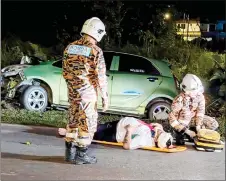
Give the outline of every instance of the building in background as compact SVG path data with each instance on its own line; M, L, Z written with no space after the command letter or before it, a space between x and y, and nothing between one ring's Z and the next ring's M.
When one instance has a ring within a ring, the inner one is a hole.
M214 38L219 39L225 39L226 37L225 29L226 25L226 21L224 20L218 20L215 24L213 23L200 23L200 21L198 20L189 20L189 18L185 19L184 19L176 21L177 30L177 34L182 36L185 41L191 41L197 38L200 38L205 40L210 41Z
M201 22L200 27L201 32L211 32L216 30L216 24L210 23L202 23Z
M197 38L200 38L201 37L200 22L199 20L195 20L184 19L176 21L177 30L177 34L182 36L184 40L189 41L191 41Z
M226 37L226 32L225 34L226 29L225 26L226 28L225 24L226 26L226 21L224 20L218 20L216 24L203 24L201 27L202 37L209 37L219 39L225 39Z

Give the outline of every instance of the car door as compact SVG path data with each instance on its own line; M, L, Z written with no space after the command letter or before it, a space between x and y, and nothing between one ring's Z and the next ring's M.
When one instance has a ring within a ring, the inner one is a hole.
M108 88L109 104L109 109L111 105L111 98L110 100L112 87L113 74L115 67L114 69L115 65L114 56L114 52L109 51L105 51L103 52L106 66L106 73L108 84ZM99 110L100 109L101 111L102 107L102 100L100 91L98 89L98 100L97 105Z
M118 67L116 67L118 71L115 71L112 82L111 101L111 108L118 110L125 110L132 111L138 108L141 103L145 101L159 86L162 81L162 77L161 77L159 72L148 59L138 56L122 53L118 53L119 59Z
M107 69L106 73L108 80L108 92L110 98L111 93L111 89L112 73L113 66L112 62L113 56L113 52L104 52L104 56L106 65L106 69ZM62 105L69 105L68 100L68 94L67 85L65 80L62 75L61 77L60 90L60 101ZM98 103L97 103L99 110L102 106L102 100L100 94L100 92L98 92ZM110 99L109 102L110 104ZM62 66L61 67L62 69Z
M55 62L51 65L54 67L53 74L57 75L59 78L59 82L54 82L55 86L54 85L54 90L51 91L58 93L54 95L58 98L55 99L58 101L54 101L55 104L64 105L69 105L68 102L69 101L63 101L66 99L67 95L67 88L66 83L62 75L62 60L59 60ZM65 87L66 89L66 94L65 91Z

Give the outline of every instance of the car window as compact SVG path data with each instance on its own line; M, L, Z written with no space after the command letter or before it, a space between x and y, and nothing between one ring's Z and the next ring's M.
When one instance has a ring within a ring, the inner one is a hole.
M120 54L119 69L119 71L135 73L143 74L156 75L160 75L159 71L153 66L151 62L144 58L137 56L124 54Z
M59 68L62 68L62 60L61 60L54 62L52 65Z
M110 70L111 65L114 54L113 52L103 52L104 57L106 66L107 71L108 70Z
M106 69L109 70L110 68L113 57L113 53L111 52L104 52L104 57L106 65ZM52 65L59 68L62 68L62 60L61 60L54 62Z

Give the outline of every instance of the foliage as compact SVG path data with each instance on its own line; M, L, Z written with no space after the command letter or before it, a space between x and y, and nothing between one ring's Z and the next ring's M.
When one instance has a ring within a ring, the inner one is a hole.
M23 55L24 54L30 54L32 53L32 49L29 44L25 43L18 38L14 36L10 35L9 36L2 40L1 45L1 66L3 67L12 64L19 63L21 58Z
M150 54L152 49L156 48L155 47L155 43L156 45L157 40L154 34L152 33L148 30L145 32L142 31L140 36L139 39L140 40L142 40L144 49L146 50L147 54Z
M48 111L41 115L39 112L33 112L25 110L17 109L9 110L3 109L2 112L1 117L1 121L4 123L18 124L31 125L54 126L52 127L65 127L66 123L66 117L64 112L54 111ZM13 115L12 113L13 111Z
M46 60L51 57L51 53L50 49L42 47L40 45L29 42L24 42L19 38L13 35L10 34L2 40L1 45L1 66L2 68L9 65L16 64L20 63L20 61L23 55L30 55L38 57L44 60Z
M51 58L51 50L48 48L41 47L40 45L29 42L27 43L30 44L31 47L33 52L32 55L38 57L43 60L47 60L47 59Z
M92 10L93 10L97 17L100 17L103 21L106 26L106 30L107 34L101 44L102 47L105 48L109 47L109 45L113 45L119 48L121 47L122 34L123 32L122 23L129 9L130 8L125 8L124 4L125 3L119 0L113 1L114 0L109 0L107 1L94 1Z
M225 135L226 126L226 116L225 115L221 115L223 116L217 119L219 124L219 132L223 140L224 138L225 140L226 134Z

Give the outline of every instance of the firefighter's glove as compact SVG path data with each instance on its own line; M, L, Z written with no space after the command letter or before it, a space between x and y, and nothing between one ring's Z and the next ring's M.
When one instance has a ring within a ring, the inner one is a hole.
M186 129L185 132L189 137L190 135L190 138L192 138L196 137L196 133L195 132L188 129Z

